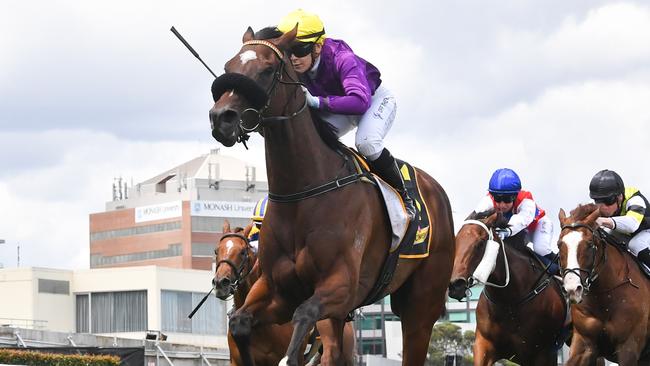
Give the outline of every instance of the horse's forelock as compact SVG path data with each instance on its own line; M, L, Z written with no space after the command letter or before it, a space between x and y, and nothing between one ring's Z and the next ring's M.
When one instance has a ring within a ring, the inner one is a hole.
M275 39L280 37L284 34L274 26L268 26L256 32L255 31L254 39L259 40L264 40Z
M577 222L578 221L583 220L586 218L598 208L599 207L595 204L591 203L587 204L582 204L577 207L570 212L570 216L573 222Z

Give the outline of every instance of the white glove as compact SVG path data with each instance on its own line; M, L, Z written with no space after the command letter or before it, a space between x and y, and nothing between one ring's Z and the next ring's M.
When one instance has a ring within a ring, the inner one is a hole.
M612 229L614 228L614 224L613 219L606 217L598 217L595 222L599 226L607 228Z
M319 97L316 97L312 95L306 87L302 86L303 92L305 93L306 101L307 99L307 104L310 108L319 109L320 104L320 100Z
M512 235L512 231L510 227L505 227L507 228L500 228L496 229L496 232L500 239L503 240Z

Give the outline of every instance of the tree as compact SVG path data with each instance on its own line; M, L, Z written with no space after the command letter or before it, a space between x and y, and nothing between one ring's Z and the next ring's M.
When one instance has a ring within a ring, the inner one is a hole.
M428 364L432 366L444 366L445 358L446 355L461 355L465 359L464 364L471 364L472 360L472 348L475 337L475 331L465 331L463 334L460 327L450 322L443 322L445 323L436 324L433 328L428 351Z

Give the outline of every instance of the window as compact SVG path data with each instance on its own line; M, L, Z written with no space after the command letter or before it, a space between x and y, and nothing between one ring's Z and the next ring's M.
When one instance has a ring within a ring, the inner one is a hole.
M133 253L113 256L103 256L99 254L91 254L91 268L104 265L110 265L129 262L148 260L178 256L181 256L182 252L182 245L179 243L175 244L170 244L167 249Z
M216 243L192 243L191 252L192 250L192 256L195 257L213 257L215 254Z
M202 232L221 233L225 218L215 217L192 216L191 220L192 224L192 232ZM227 218L230 224L231 228L240 227L245 227L250 221L250 219L244 218Z
M179 230L181 229L181 221L174 221L165 223L149 225L140 226L129 228L112 230L92 233L90 235L90 240L91 242L95 241L112 239L121 237L125 237L137 235L141 235L159 232Z
M216 335L226 335L226 316L225 303L213 296L209 296L207 300L197 312L192 319L188 319L188 315L201 300L205 294L197 293L176 291L162 290L161 297L162 331L199 334Z
M56 280L44 279L38 279L38 293L60 294L69 295L69 281Z
M147 330L147 293L145 289L140 291L92 293L90 298L91 306L90 319L91 317L91 327L90 332L97 333L134 332Z
M76 296L76 333L89 333L89 314L90 310L89 305L89 294L81 294Z
M369 338L365 339L361 339L361 354L372 354L383 355L383 340L380 338Z

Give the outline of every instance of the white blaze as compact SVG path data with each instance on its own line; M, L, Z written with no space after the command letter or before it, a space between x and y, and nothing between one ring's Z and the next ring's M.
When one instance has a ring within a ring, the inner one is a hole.
M255 51L251 50L246 50L239 55L242 65L244 65L249 61L257 59L257 56Z
M473 273L473 277L479 282L484 284L487 280L494 269L496 265L496 260L500 246L497 242L492 240L488 240L486 246L483 257L481 261Z
M576 269L580 268L577 256L579 243L583 240L582 232L577 231L573 231L563 237L562 241L564 242L567 247L567 262L566 269ZM574 273L570 272L565 275L563 282L566 292L575 291L580 284L580 277Z

